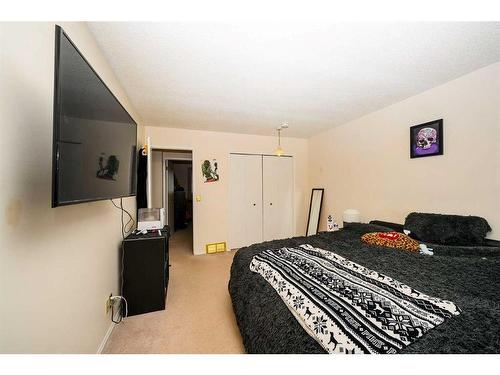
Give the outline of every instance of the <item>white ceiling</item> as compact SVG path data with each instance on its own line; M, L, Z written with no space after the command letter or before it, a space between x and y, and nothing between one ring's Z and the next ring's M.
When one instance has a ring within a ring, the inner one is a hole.
M299 23L247 23L241 24L219 23L135 23L91 22L89 26L136 109L147 125L271 135L284 120L291 124L283 136L307 137L404 99L472 71L500 60L500 23Z

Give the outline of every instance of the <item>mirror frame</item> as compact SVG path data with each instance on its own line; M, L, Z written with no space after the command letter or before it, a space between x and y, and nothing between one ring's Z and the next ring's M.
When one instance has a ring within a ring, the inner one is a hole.
M311 196L309 208L308 220L306 228L306 236L313 235L317 234L318 232L321 214L322 204L324 193L324 188L313 188L311 194ZM321 196L319 204L319 208L317 220L317 226L315 232L316 233L309 233L309 225L311 221L311 215L313 199L315 191L319 191L321 192Z

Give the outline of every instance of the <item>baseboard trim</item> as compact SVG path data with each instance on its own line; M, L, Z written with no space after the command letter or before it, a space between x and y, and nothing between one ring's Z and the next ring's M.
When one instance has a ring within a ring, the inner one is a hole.
M112 333L116 325L115 323L111 322L111 323L108 329L99 346L96 354L104 354L102 353L108 340ZM114 319L116 322L120 318L120 314L119 311L117 311L114 317Z

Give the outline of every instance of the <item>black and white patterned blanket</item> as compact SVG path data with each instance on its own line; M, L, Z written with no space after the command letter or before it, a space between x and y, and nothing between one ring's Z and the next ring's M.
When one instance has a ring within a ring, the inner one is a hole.
M454 315L459 315L459 308L452 302L428 296L396 280L355 263L332 252L306 245L295 248L283 248L266 250L253 257L250 267L252 271L260 274L276 291L304 329L321 345L330 353L396 353Z

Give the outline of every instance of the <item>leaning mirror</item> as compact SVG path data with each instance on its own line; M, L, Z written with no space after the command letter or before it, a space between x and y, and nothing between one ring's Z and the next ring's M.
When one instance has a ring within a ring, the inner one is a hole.
M324 189L320 188L314 188L312 190L310 204L308 221L307 228L306 236L314 235L318 232L321 209L323 197Z

